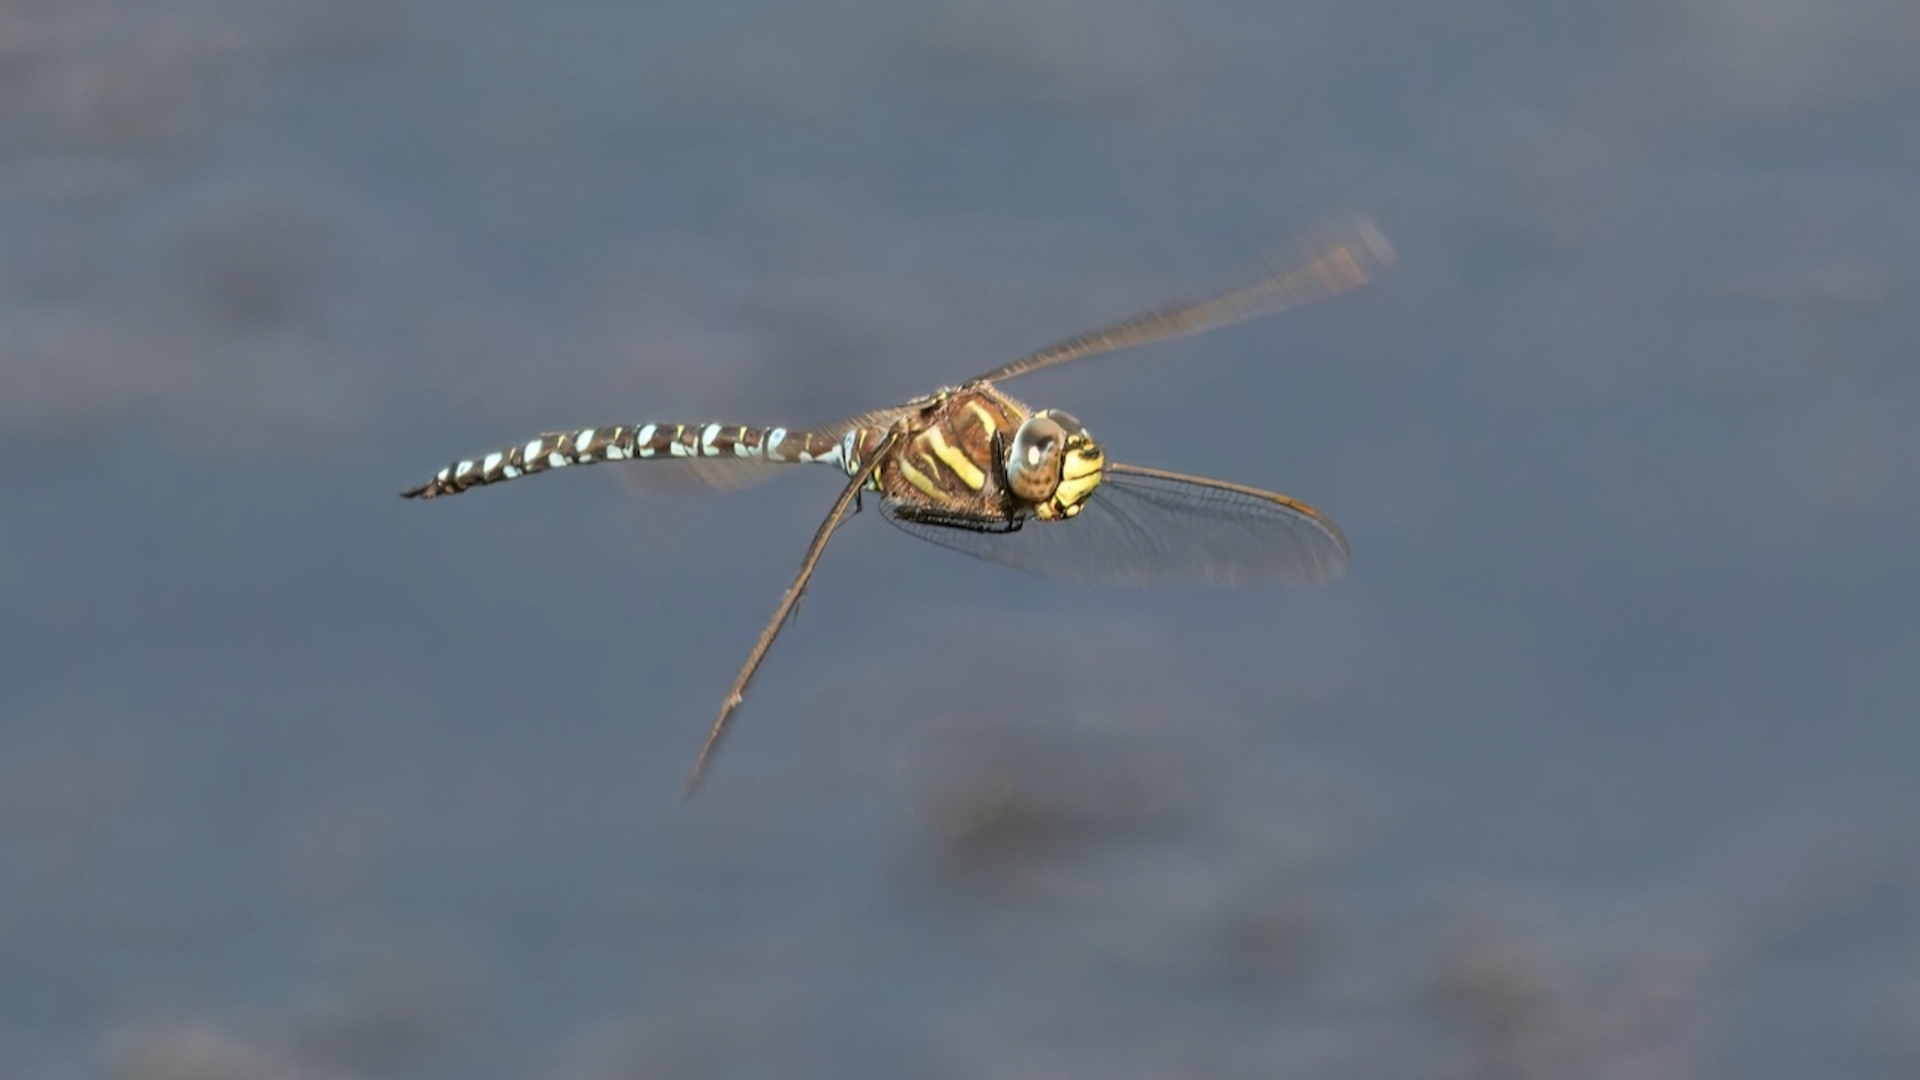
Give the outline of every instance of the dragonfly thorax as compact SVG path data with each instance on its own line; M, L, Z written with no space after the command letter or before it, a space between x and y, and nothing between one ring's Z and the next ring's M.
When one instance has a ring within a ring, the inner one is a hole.
M1004 469L1013 494L1033 507L1034 515L1044 521L1075 517L1101 480L1105 454L1076 418L1059 410L1043 410L1028 417L1018 429L1008 449Z

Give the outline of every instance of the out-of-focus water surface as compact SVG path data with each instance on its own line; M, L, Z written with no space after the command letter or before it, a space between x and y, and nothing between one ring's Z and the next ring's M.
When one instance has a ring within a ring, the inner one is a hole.
M1887 1078L1920 1075L1920 254L1920 8L1903 0L1679 0L1665 4L1020 2L631 4L622 0L5 0L0 7L0 1073L57 1080L757 1077ZM1351 576L1323 591L1090 591L959 558L860 517L837 540L699 801L679 804L679 784L723 690L839 485L824 469L735 496L631 496L594 469L422 506L393 497L455 457L557 427L644 420L809 423L900 400L1136 307L1207 286L1317 220L1368 210L1402 254L1378 286L1315 309L1022 380L1018 395L1079 414L1119 458L1277 487L1328 509L1354 540Z

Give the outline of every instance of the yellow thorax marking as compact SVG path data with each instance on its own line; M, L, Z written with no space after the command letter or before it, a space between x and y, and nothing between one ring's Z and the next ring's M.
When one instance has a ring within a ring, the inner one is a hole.
M986 478L983 472L957 448L947 443L938 426L925 431L925 437L935 456L950 468L962 482L975 491L982 490Z
M998 429L997 423L991 413L977 401L969 399L965 402L966 406L978 419L989 439Z
M903 455L895 460L902 475L915 487L931 498L938 499L942 494L934 481L915 467Z

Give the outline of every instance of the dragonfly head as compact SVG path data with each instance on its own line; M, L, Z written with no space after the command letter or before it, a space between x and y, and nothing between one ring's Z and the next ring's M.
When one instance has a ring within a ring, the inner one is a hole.
M1103 477L1104 452L1072 415L1056 410L1041 410L1020 425L1009 449L1005 469L1013 494L1033 507L1034 515L1044 520L1070 518L1078 514Z

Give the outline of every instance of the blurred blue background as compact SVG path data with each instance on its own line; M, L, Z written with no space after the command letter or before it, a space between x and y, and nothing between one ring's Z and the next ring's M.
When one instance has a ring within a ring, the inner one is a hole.
M1920 64L1920 9L1908 0L1676 0L1618 5L1120 0L635 4L617 0L4 0L0 18L0 1073L126 1080L739 1077L1886 1078L1920 1076L1920 493ZM700 799L682 806L678 787L719 698L839 485L824 469L734 496L632 496L596 468L423 506L394 497L454 458L557 427L656 420L807 424L898 401L1138 307L1208 287L1318 220L1372 213L1402 261L1368 290L1294 314L1030 377L1009 389L1079 415L1118 458L1282 489L1327 509L1353 538L1352 574L1323 591L1097 591L1041 580L915 543L866 514L842 531Z

